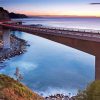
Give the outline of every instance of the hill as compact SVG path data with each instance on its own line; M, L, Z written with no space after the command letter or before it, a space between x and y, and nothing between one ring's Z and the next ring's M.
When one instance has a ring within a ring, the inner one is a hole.
M17 81L12 78L9 77L5 75L0 74L0 100L44 100L44 98L33 92L27 87L22 84L21 83Z
M9 20L10 19L9 14L10 13L6 10L4 10L1 6L0 9L0 20Z
M9 12L9 17L12 18L27 18L29 17L23 14L18 14L11 12L10 14Z
M2 7L0 7L0 20L8 20L12 18L27 18L29 17L23 14L19 14L12 12L11 13L6 10Z

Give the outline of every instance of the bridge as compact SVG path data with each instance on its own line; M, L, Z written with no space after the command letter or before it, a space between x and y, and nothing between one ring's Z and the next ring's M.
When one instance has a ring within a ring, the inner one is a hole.
M10 32L10 30L16 30L25 32L36 35L42 37L46 38L53 41L66 45L77 49L93 55L95 56L95 78L96 80L100 80L100 31L92 30L94 31L90 30L86 30L72 29L67 29L57 28L49 27L37 26L23 25L19 24L7 23L0 23L0 27L1 26L4 31L5 29L4 33L6 34ZM6 35L4 39L4 41L8 41L3 43L5 43L5 48L10 47L9 41L10 41L8 37L10 36L8 35Z

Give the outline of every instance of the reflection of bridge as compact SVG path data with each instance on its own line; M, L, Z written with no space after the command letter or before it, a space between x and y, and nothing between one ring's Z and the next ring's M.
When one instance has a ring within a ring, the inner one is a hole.
M95 66L95 79L98 80L100 79L100 33L95 31L94 32L81 30L73 30L65 29L67 30L60 29L50 28L38 26L34 26L22 25L14 24L0 23L0 26L5 30L10 30L8 29L23 31L23 32L27 32L32 34L46 38L60 43L67 45L80 50L88 53L94 55L96 59ZM4 44L9 47L10 46L9 43L7 42ZM6 38L8 42L9 40L9 39Z

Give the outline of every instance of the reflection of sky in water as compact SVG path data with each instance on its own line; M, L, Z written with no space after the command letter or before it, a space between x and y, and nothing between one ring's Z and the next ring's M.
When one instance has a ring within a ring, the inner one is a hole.
M31 46L27 48L27 52L24 54L20 56L15 57L8 61L6 61L7 67L6 67L0 71L2 73L4 73L8 75L13 76L13 75L17 66L20 70L24 78L23 82L28 86L34 90L39 91L47 91L51 93L51 89L55 94L55 91L63 92L64 91L78 89L84 88L84 86L86 86L88 82L92 81L94 78L94 57L90 55L74 49L57 43L49 40L45 39L32 35L25 33L16 32L16 35L20 34L21 38L23 38L27 40Z
M36 36L21 32L15 32L16 35L28 41L28 43L32 46L28 47L27 46L27 51L25 54L18 56L14 57L4 63L8 66L0 70L0 73L3 73L9 75L13 77L16 67L19 67L20 71L24 77L23 82L25 84L29 87L34 90L39 91L45 94L45 90L47 94L58 92L62 92L65 93L66 91L70 91L74 92L75 90L84 88L86 85L94 79L94 75L95 57L93 56L88 54L77 50L49 40L41 38Z

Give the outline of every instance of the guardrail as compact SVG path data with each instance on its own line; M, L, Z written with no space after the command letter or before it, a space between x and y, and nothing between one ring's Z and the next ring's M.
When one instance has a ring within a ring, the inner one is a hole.
M45 28L58 30L69 31L84 32L85 34L85 32L88 33L86 32L95 33L99 33L100 35L100 30L87 29L83 29L73 28L66 28L54 27L43 27L43 26L40 28Z
M87 29L83 29L73 28L67 28L55 27L41 26L37 26L33 25L35 26L27 25L21 25L13 24L15 25L11 24L7 24L7 22L5 25L10 25L17 26L26 27L35 28L33 27L46 29L53 30L57 30L64 31L68 31L81 32L88 33L86 32L93 33L99 33L100 35L100 30ZM4 25L3 23L0 25Z
M73 28L67 28L55 27L42 26L36 26L24 25L25 26L35 27L40 28L51 29L56 30L67 31L71 31L82 32L86 33L84 32L88 33L86 32L95 33L99 33L100 35L100 30L87 29L83 29Z

